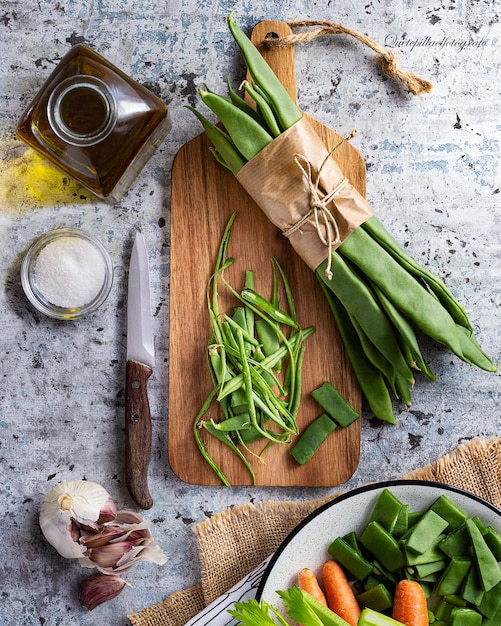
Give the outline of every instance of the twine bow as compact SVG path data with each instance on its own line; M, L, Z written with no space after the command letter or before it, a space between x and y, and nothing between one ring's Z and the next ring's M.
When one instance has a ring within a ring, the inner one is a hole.
M287 237L298 231L313 217L316 231L321 242L328 247L328 260L325 273L329 281L332 277L331 265L332 261L333 246L341 242L339 228L335 218L328 206L339 192L344 188L348 181L345 177L331 191L324 193L319 187L320 174L325 163L332 153L331 151L325 158L318 171L316 178L314 180L311 164L306 157L300 154L294 154L294 161L302 172L307 184L309 193L309 210L299 220L283 233Z

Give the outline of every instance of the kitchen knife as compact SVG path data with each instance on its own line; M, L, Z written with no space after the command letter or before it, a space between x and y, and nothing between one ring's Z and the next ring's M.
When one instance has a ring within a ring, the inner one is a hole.
M131 496L138 506L144 509L152 508L153 501L148 488L148 469L150 460L152 439L152 427L147 385L155 361L150 302L150 288L148 256L142 231L137 231L130 259L127 306L127 348L125 414L125 471L127 487Z

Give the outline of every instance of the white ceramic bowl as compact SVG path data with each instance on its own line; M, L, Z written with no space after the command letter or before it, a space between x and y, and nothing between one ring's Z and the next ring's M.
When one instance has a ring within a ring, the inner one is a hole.
M297 583L297 573L304 567L308 567L317 573L321 570L323 563L330 558L327 552L328 545L337 537L352 531L359 533L363 530L376 500L383 489L387 488L405 504L410 504L410 512L423 510L433 503L443 493L470 516L478 515L485 523L501 531L501 511L489 503L466 491L434 482L401 480L373 484L351 491L320 507L309 516L290 533L273 556L261 580L257 593L257 599L263 599L285 614L285 607L275 591L287 589Z

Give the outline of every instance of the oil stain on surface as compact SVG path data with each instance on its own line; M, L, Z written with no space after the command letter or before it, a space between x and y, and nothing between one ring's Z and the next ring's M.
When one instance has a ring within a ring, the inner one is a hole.
M0 157L0 211L21 215L35 208L44 208L67 204L85 203L90 201L88 192L72 179L30 148L16 142L0 151L3 156Z

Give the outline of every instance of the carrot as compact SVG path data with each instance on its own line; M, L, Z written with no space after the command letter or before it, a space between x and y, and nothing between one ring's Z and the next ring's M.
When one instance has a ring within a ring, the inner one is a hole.
M406 626L428 626L429 622L426 596L420 584L416 581L404 579L398 582L395 591L392 617L401 622Z
M327 601L328 607L352 626L357 626L361 611L353 591L345 573L341 566L335 560L329 560L324 564L322 572L323 576L323 584Z
M324 594L313 571L308 568L303 568L298 574L298 587L308 593L318 601L327 607L327 602Z

